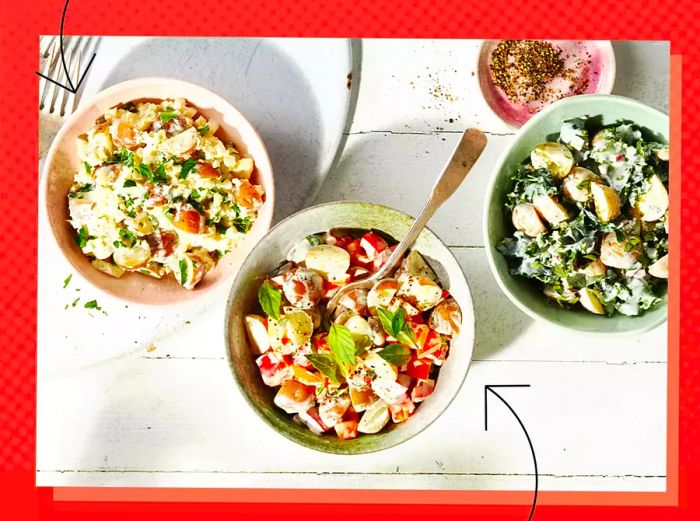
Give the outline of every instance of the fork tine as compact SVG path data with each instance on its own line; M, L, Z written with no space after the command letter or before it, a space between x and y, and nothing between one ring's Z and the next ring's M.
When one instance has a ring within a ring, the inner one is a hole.
M49 93L50 87L54 85L41 76L40 78L39 86L40 92L39 108L42 112L48 106L50 111L50 100ZM55 40L49 50L50 54L44 65L41 72L50 78L54 70L57 59L57 55L58 47Z
M80 71L81 51L75 49L71 54L68 66L68 70L71 77L77 83ZM61 116L72 114L75 109L75 103L76 95L75 93L64 90L65 94L66 94L63 107L61 112Z

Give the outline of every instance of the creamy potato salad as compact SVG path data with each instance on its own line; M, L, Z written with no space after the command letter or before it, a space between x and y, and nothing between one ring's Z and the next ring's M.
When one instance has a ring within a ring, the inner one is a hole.
M76 240L83 253L91 257L94 268L119 278L127 271L140 273L160 279L170 274L186 289L193 289L221 256L229 252L249 230L264 199L262 187L249 182L255 166L253 160L240 154L232 144L226 144L216 137L218 123L204 117L184 99L168 99L161 101L143 101L131 102L109 109L78 141L78 153L83 167L76 172L68 197L70 223L76 231Z
M498 249L509 261L512 274L541 281L545 295L563 305L579 305L593 314L612 315L617 312L634 317L660 302L659 296L668 277L668 145L647 139L637 125L626 123L594 132L594 120L578 118L564 122L557 142L538 144L513 176L514 187L508 196L508 207L516 232L499 244Z
M344 440L379 432L391 421L398 423L407 420L414 412L418 404L433 392L440 367L447 356L451 340L460 332L461 311L457 303L441 285L434 272L416 251L409 252L393 275L376 283L370 290L353 290L343 296L333 317L323 319L326 304L339 288L352 281L364 278L379 269L394 250L378 233L336 229L324 234L310 236L290 252L287 262L261 285L258 297L263 314L249 314L244 319L252 348L258 357L257 362L264 384L278 389L273 403L318 435L331 431Z

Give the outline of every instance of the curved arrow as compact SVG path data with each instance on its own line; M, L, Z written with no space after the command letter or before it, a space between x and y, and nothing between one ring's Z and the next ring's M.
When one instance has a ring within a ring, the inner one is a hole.
M53 79L37 71L36 72L37 75L74 94L77 92L96 56L96 53L93 54L88 64L78 82L76 86L70 77L70 76L66 62L64 51L63 38L65 18L69 2L69 0L66 0L61 17L60 34L60 51L62 64L69 86L64 85Z
M513 414L520 425L527 439L533 458L535 474L535 485L533 502L532 504L528 521L531 521L533 517L538 495L538 467L535 453L533 445L529 435L523 423L514 410L493 388L524 387L530 387L530 384L515 384L513 385L485 385L484 390L485 430L488 431L488 393L490 392L498 398L511 412Z

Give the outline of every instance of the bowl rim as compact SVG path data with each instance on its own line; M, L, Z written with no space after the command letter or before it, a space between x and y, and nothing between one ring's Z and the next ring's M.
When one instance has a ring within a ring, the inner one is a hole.
M577 96L572 96L566 97L546 106L531 117L525 123L520 124L502 116L492 105L489 100L484 91L483 78L483 72L481 66L482 55L487 47L493 43L501 41L503 39L484 39L479 46L476 56L475 70L477 71L477 83L479 88L479 92L486 106L491 113L510 128L517 130L521 128L538 114L554 104L566 99ZM611 95L615 84L617 71L616 57L613 45L611 40L566 40L546 39L543 41L578 41L597 42L602 48L608 58L609 70L601 83L601 87L592 93L577 95L579 96L596 95Z
M252 135L260 144L264 162L269 166L271 184L265 190L265 203L270 205L266 216L262 219L255 219L262 227L261 232L264 236L270 229L274 214L275 194L274 169L265 143L253 123L229 101L217 93L203 86L184 80L162 76L149 76L126 80L109 86L81 101L79 106L63 123L53 139L44 160L39 184L38 205L38 216L47 222L52 240L72 269L72 273L104 297L152 308L167 309L200 302L224 287L224 283L234 279L240 267L235 272L199 294L182 300L152 301L145 301L120 295L107 290L86 277L75 266L66 254L60 244L52 226L48 222L48 188L49 170L58 151L59 144L74 125L76 120L92 109L102 99L110 97L125 89L145 87L150 85L166 83L181 87L186 91L198 91L214 100L218 109L225 107L227 112L234 114L247 123L252 131ZM234 254L235 250L228 254Z
M402 444L416 437L422 433L444 414L459 394L463 387L472 364L476 345L476 311L473 304L473 294L467 278L460 264L448 246L427 226L423 229L434 237L459 267L459 271L468 291L472 310L472 318L469 324L472 332L472 339L468 346L471 351L468 363L460 376L454 391L443 407L435 416L412 435L381 447L360 450L355 452L340 452L332 449L333 445L319 447L308 444L294 437L287 430L275 428L258 409L246 391L235 371L231 353L230 326L234 299L233 288L242 273L248 258L244 261L231 284L224 314L224 340L227 360L232 378L245 401L255 413L271 430L302 447L319 452L349 457L378 452L390 449ZM367 207L380 208L394 212L412 220L416 220L413 216L389 206L381 204L358 200L342 200L322 203L305 208L287 217L271 228L258 244L265 240L267 236L293 219L312 211L317 211L326 207L342 205L361 205Z
M637 327L622 331L584 330L576 326L566 325L555 321L529 307L510 291L497 268L493 245L490 239L489 227L490 223L489 217L490 209L494 202L494 191L509 154L521 139L529 132L530 128L534 126L551 112L558 110L563 105L576 104L599 100L605 103L609 102L618 103L646 111L663 118L668 118L668 114L634 99L618 95L604 94L585 94L562 99L546 107L525 123L517 132L514 139L501 154L493 167L491 177L487 186L482 219L482 232L484 237L485 249L489 267L501 290L520 310L533 319L545 322L562 330L572 331L597 337L626 337L650 331L668 321L668 310L656 319L641 323ZM623 318L634 319L635 317L619 316Z

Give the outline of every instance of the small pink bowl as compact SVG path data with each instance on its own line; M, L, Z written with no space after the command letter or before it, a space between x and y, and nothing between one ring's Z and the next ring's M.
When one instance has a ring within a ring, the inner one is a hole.
M587 53L591 63L587 65L588 86L581 94L610 94L613 88L616 72L616 62L613 48L610 41L586 40L573 41L567 40L545 40L560 47L566 55L582 56ZM534 112L530 111L528 107L512 103L493 81L490 69L491 54L501 40L484 40L479 53L477 66L479 83L482 95L490 108L501 120L514 127L520 127L540 110L551 103L547 103Z
M123 82L105 89L82 104L63 126L50 147L43 170L39 196L40 217L46 219L59 248L78 273L95 288L118 298L135 303L155 305L170 305L198 299L232 280L249 251L268 231L272 220L274 204L274 188L272 167L265 147L260 136L248 120L226 100L206 89L183 81L167 78L144 78ZM217 136L223 140L232 142L243 155L254 159L256 167L251 181L264 187L266 198L251 229L237 248L220 259L215 269L207 273L194 290L185 290L171 276L160 280L136 273L127 273L117 280L93 268L88 257L84 255L75 242L75 232L68 222L69 217L67 195L72 184L74 174L81 166L77 155L76 138L90 127L100 115L115 105L133 100L148 99L185 98L207 118L221 123Z

